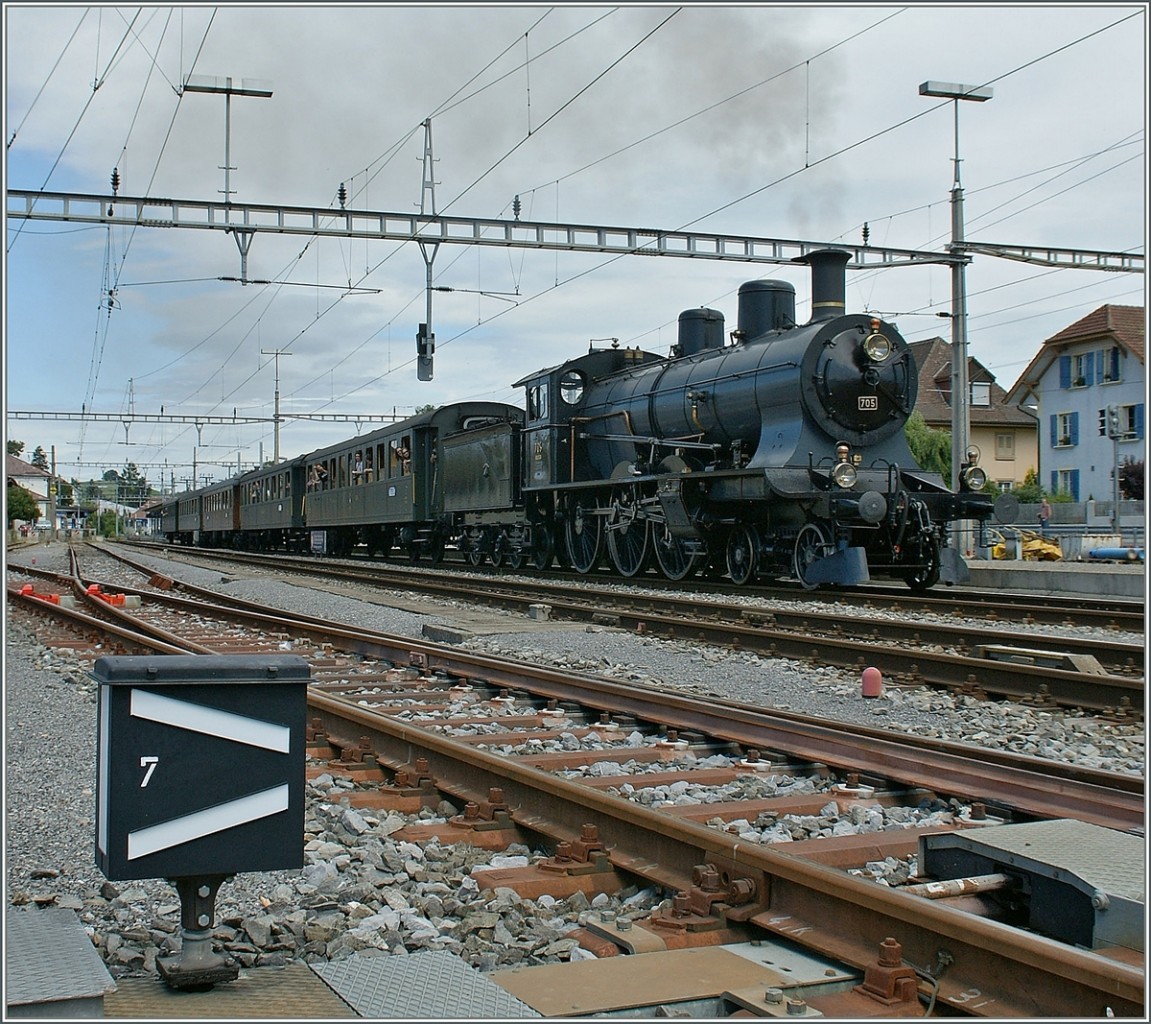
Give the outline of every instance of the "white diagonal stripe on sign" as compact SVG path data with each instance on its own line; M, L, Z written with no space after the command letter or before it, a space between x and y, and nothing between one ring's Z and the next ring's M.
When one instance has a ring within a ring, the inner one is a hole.
M128 860L145 856L286 810L289 802L289 786L285 784L159 824L128 833Z
M290 729L265 721L164 696L140 689L133 689L131 696L131 715L174 727L202 733L282 753L288 753L290 748Z

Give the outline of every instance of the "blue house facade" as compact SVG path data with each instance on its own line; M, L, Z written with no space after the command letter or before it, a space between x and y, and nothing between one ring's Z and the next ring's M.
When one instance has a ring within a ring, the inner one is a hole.
M1039 448L1039 482L1050 493L1068 496L1072 501L1109 500L1115 496L1115 472L1123 463L1145 461L1145 311L1142 307L1105 305L1048 339L1008 394L1008 399L1024 406L1035 406L1040 425Z

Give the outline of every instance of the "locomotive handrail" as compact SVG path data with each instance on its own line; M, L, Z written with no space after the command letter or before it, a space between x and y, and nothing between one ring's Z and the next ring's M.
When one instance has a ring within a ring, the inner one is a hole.
M722 447L715 444L689 440L636 435L596 434L582 432L577 436L582 440L593 440L616 441L640 444L650 444L657 447L676 448L693 448L703 450L717 451Z

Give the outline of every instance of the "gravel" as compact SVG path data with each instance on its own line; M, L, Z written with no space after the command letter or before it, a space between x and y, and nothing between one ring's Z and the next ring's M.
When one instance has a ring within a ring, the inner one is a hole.
M441 822L461 811L447 803L414 816L353 810L345 799L351 782L325 775L308 784L306 866L301 870L236 875L218 893L215 941L243 966L340 959L358 951L397 956L423 949L449 949L480 970L590 957L579 944L580 927L592 912L642 918L668 895L640 888L609 896L524 900L507 889L482 888L472 871L531 862L544 854L518 845L493 853L464 846L417 845L392 838L409 821ZM23 625L7 618L5 641L5 850L7 905L68 906L76 911L115 977L152 975L156 959L179 949L179 899L164 879L111 884L94 863L95 716L97 685L69 651L43 647ZM1144 725L1105 722L1083 714L977 701L919 688L885 687L880 698L863 698L857 674L582 625L524 629L522 617L484 611L484 632L460 645L478 651L712 697L816 715L831 721L861 724L1142 776L1144 769ZM158 557L152 560L167 575L280 607L383 631L419 635L426 624L453 625L467 611L444 606L423 612L302 586L251 573L238 576ZM938 804L898 812L905 820L840 812L831 790L821 815L734 823L747 841L786 842L810 836L923 825L966 812L961 806ZM618 794L649 806L739 798L690 787L660 793L642 785L643 765L604 762L599 771L622 774ZM879 881L904 881L913 864L868 864L867 874ZM53 544L32 549L40 566L64 565L66 548ZM9 572L32 556L27 550L9 553ZM636 734L623 740L637 746L651 741Z

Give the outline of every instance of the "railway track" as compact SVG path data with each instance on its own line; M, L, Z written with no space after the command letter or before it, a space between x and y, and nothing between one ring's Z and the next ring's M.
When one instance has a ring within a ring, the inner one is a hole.
M1022 626L997 631L974 623L917 619L912 621L814 612L809 608L753 607L620 589L572 590L557 584L420 573L396 573L382 569L366 570L293 559L259 558L252 563L267 571L296 571L310 578L348 582L377 589L401 588L457 601L464 600L530 614L541 605L551 617L611 625L635 632L708 644L858 671L877 664L890 683L910 686L927 685L980 697L1006 698L1042 706L1082 708L1107 715L1140 718L1144 713L1143 644L1109 638L1021 633ZM106 552L148 576L155 570L112 548Z
M893 1005L918 1016L920 996L943 1012L977 1016L1143 1015L1143 959L1124 949L1087 949L1027 930L1026 876L993 883L950 880L957 885L995 884L1011 898L956 896L929 899L919 890L876 884L872 864L926 857L928 835L995 835L1000 823L1110 830L1134 839L1143 829L1143 780L854 727L850 730L723 701L701 702L644 687L466 654L454 648L267 614L224 633L218 615L235 621L238 609L185 609L174 623L166 610L147 638L133 631L140 609L118 607L82 588L84 603L121 619L116 644L207 651L308 648L312 663L310 745L315 771L343 773L356 781L351 799L365 807L409 809L448 797L465 811L441 828L412 828L410 839L507 844L514 838L552 852L528 871L490 874L483 882L538 893L581 884L601 891L638 877L671 893L667 906L644 921L589 921L587 941L634 955L637 986L648 964L640 954L742 942L777 942L815 952L835 963L831 976L783 986L783 1012L858 1018ZM569 983L526 971L496 980L545 1004L550 990L595 1009L599 985L573 994ZM903 825L814 838L802 830L833 803L838 821ZM779 1009L763 990L728 992L735 1006L761 1016ZM914 830L924 807L943 808L951 817ZM59 614L58 607L10 590L12 602ZM758 833L781 828L798 830L786 842L768 842ZM666 804L649 796L667 791Z
M1143 633L1145 622L1145 603L1124 598L1071 596L1054 594L945 588L914 595L905 586L876 583L861 587L839 587L814 593L793 582L762 580L753 587L737 586L713 577L696 576L687 581L670 581L654 573L624 581L604 569L601 581L612 589L640 588L651 593L682 597L690 587L691 600L700 597L737 600L753 597L767 603L790 603L822 600L840 607L907 612L922 616L970 619L1000 625L1089 627L1101 633ZM530 571L512 577L491 566L476 567L465 557L452 558L449 551L439 569L429 571L420 561L408 565L359 557L339 561L311 556L274 555L206 548L189 548L141 540L119 543L117 547L164 553L166 557L216 559L251 565L274 565L314 573L321 567L333 572L348 572L350 579L360 567L363 576L418 587L427 577L451 573L451 581L472 580L478 594L493 587L514 591L518 588L536 587L545 592L598 583L602 576L554 568L543 577Z

